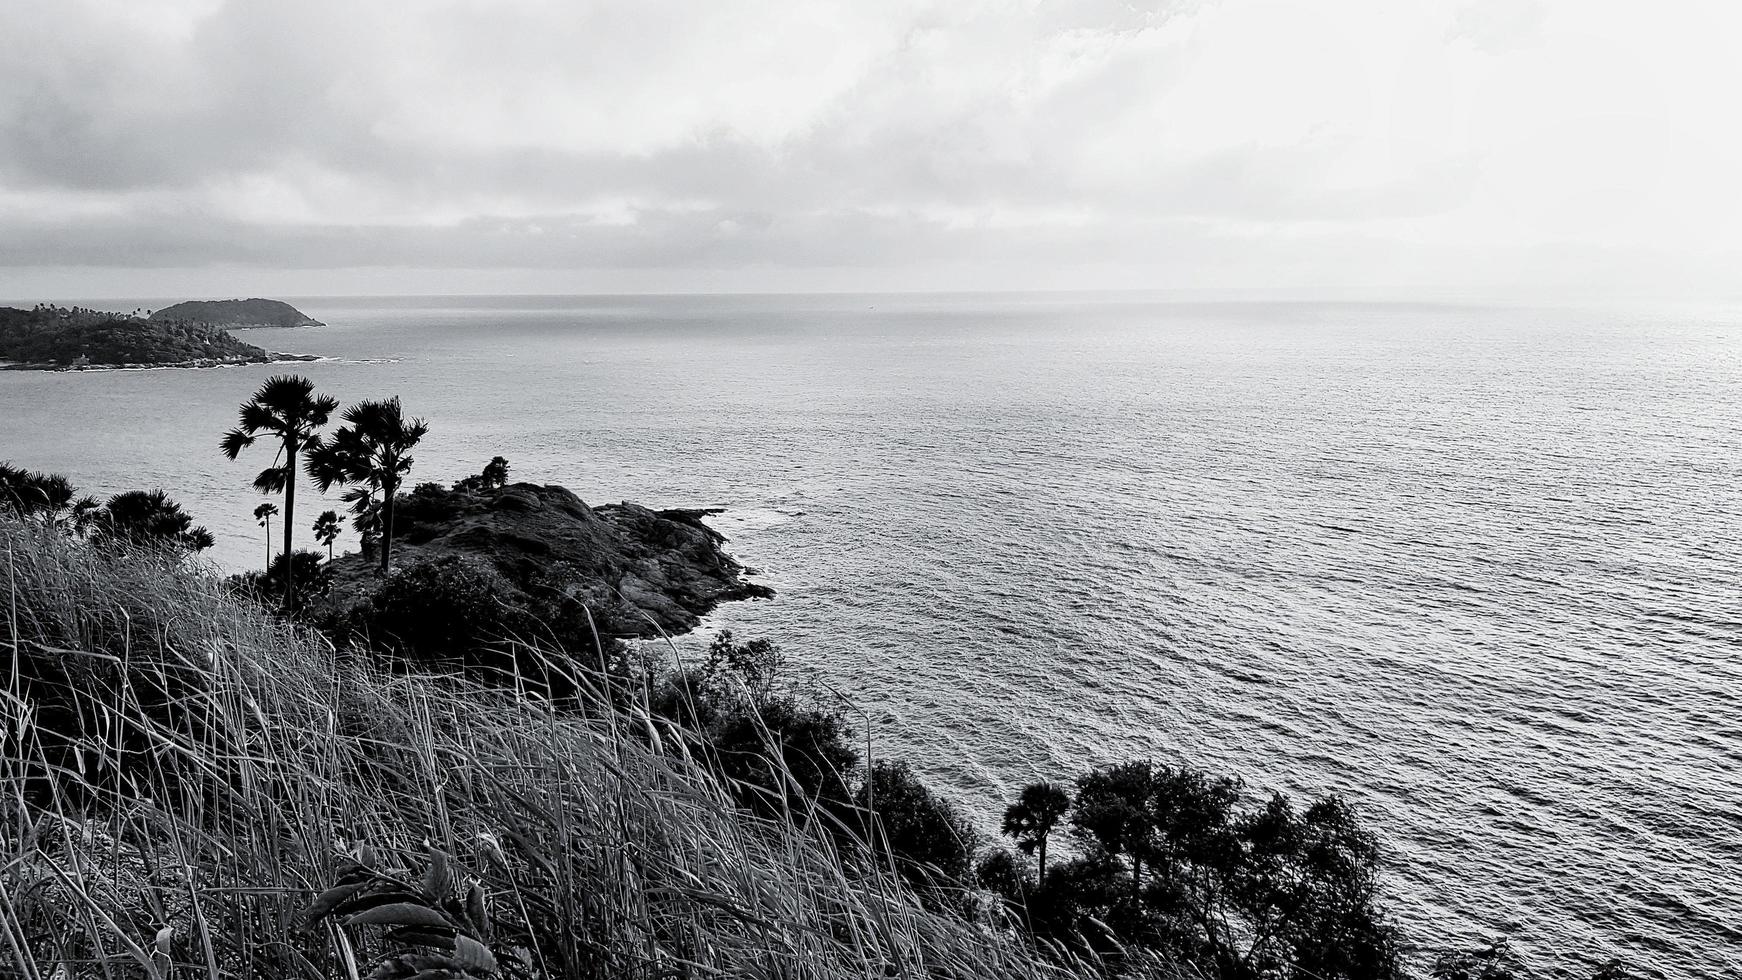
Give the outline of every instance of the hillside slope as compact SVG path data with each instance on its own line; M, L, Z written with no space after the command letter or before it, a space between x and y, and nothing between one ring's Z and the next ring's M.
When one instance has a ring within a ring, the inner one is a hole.
M671 746L677 730L594 694L558 714L541 701L451 678L390 674L366 658L341 658L317 634L278 622L224 593L215 578L158 555L106 555L43 528L0 517L0 549L9 564L0 639L9 675L0 704L0 781L12 802L0 814L0 964L24 977L141 976L354 977L385 961L389 976L411 976L430 954L398 953L410 933L365 923L426 919L412 905L438 905L478 938L445 940L475 978L858 977L1090 977L1091 966L1059 967L1005 936L920 906L891 875L846 872L815 822L756 819L731 806L726 790ZM402 900L343 927L311 927L303 909L340 880L356 883L327 896L327 906L364 888ZM1125 963L1140 975L1176 975L1162 965L1136 958Z

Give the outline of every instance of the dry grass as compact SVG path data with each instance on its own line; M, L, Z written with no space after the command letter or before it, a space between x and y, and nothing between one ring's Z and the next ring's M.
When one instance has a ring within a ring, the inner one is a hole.
M164 557L107 558L35 527L0 518L0 656L5 677L0 703L0 974L40 980L86 977L357 977L390 952L379 926L307 922L302 912L316 895L365 864L376 881L419 881L456 897L476 884L487 905L488 938L506 974L552 977L1068 977L1098 973L1101 963L1058 963L989 928L924 910L889 874L845 872L818 820L759 821L733 808L724 788L681 754L686 739L640 711L615 709L595 693L559 713L528 693L445 678L391 673L334 652L318 635L273 621L223 594L213 576L188 572ZM1172 976L1166 965L1132 957L1127 972ZM425 873L432 859L452 870Z

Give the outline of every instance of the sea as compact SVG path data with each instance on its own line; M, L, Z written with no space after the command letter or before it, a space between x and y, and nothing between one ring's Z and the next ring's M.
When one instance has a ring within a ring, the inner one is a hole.
M1613 955L1674 980L1742 977L1742 306L1614 309L1254 302L1190 303L1136 294L929 295L286 298L327 326L237 332L250 343L323 358L296 365L69 373L0 372L0 460L66 474L91 493L163 487L218 537L210 556L226 571L259 566L267 550L250 481L271 455L258 447L232 463L217 448L239 405L268 375L293 370L344 402L395 395L430 424L411 479L451 482L504 455L516 480L567 485L588 501L726 509L712 521L776 598L722 608L679 651L721 630L777 641L796 668L842 694L878 757L905 759L990 832L1021 784L1141 757L1239 775L1255 793L1346 794L1385 843L1391 906L1423 951L1504 937L1545 970L1589 970ZM302 530L325 506L305 484L297 509ZM138 298L71 302L121 311L167 303Z

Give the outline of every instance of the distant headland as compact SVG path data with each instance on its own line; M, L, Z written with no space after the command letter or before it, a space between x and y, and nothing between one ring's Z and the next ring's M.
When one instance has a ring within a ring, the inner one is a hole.
M171 319L164 320L81 308L41 305L28 310L0 306L0 368L15 370L74 370L164 367L210 367L241 364L317 360L315 356L275 353L239 340L224 329L205 323Z
M181 321L224 327L243 328L321 326L326 325L306 315L289 304L275 300L251 298L239 299L181 302L151 313L149 319L158 322Z

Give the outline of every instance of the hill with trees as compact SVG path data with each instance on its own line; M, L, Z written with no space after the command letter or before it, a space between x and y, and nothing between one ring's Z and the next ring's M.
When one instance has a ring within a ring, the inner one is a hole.
M153 312L149 319L162 322L179 321L237 328L323 326L324 324L304 314L289 304L275 300L252 298L239 299L181 302Z
M276 354L238 340L220 327L175 320L161 321L87 309L40 306L27 310L0 306L0 359L12 368L75 369L84 367L209 366L307 358Z

